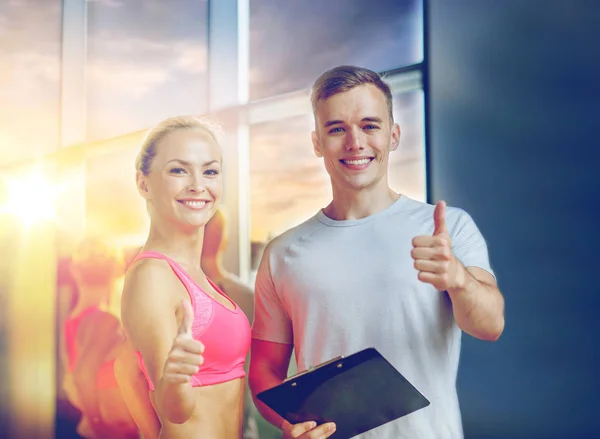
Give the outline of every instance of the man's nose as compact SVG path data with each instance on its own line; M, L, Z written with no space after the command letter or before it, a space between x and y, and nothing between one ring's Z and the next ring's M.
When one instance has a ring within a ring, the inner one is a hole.
M353 129L348 130L346 138L346 144L345 146L347 151L350 151L363 149L362 142L362 132L355 128L351 128Z

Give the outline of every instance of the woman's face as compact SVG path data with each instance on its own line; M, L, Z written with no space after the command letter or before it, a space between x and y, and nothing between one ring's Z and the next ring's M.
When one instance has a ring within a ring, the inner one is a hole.
M152 222L163 221L185 227L200 227L205 225L213 215L222 196L221 149L210 135L199 129L179 129L169 133L157 143L155 156L147 176L138 173L138 187L142 196L148 200Z

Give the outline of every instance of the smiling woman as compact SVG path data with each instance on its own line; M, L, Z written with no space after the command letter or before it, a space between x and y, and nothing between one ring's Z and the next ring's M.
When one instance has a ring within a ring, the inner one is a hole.
M204 238L204 228L215 212L222 197L221 150L215 125L204 119L185 116L167 119L148 132L136 161L136 178L138 191L146 201L150 218L150 232L146 242L127 272L122 298L122 319L128 341L127 355L123 355L122 365L136 356L142 374L121 376L118 382L138 425L160 425L159 431L148 432L144 436L174 439L209 437L220 439L240 437L243 422L244 366L250 343L250 325L242 310L205 274L200 264Z

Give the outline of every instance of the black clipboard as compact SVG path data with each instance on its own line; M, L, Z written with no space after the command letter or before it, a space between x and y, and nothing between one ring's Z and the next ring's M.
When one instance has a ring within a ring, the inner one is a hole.
M414 412L429 405L429 401L374 348L368 348L349 356L336 358L299 374L287 378L282 384L257 394L257 398L289 422L293 424L308 421L315 421L319 424L330 422L336 422L336 431L330 438L347 439Z

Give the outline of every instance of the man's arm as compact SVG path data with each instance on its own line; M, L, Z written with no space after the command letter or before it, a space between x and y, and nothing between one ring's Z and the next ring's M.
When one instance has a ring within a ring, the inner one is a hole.
M251 355L249 374L249 384L254 402L261 415L271 424L281 429L284 419L255 397L257 394L282 383L287 376L293 346L289 344L275 343L252 338Z
M458 286L447 290L452 302L453 311L456 322L461 329L474 337L488 341L497 341L504 329L504 299L497 286L495 278L488 272L478 267L465 267L457 261L457 270L460 272Z
M252 338L250 370L249 375L249 384L254 402L261 415L270 423L282 430L284 439L290 438L307 439L327 438L335 432L335 425L331 423L325 423L317 427L316 423L311 421L292 425L260 401L256 396L259 393L282 383L286 378L293 347L289 344L275 343Z
M454 317L459 327L464 331L477 338L488 341L496 341L502 333L504 328L504 300L491 273L481 268L473 266L465 267L454 254L452 240L446 225L445 212L446 206L444 202L438 202L434 211L434 230L433 235L419 236L413 239L413 248L411 255L415 261L414 266L418 271L419 280L431 284L439 291L447 291L452 302ZM469 234L471 239L479 243L483 249L484 243L478 232ZM475 226L471 224L471 230L475 231ZM487 251L484 258L487 262Z

